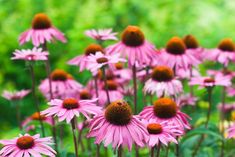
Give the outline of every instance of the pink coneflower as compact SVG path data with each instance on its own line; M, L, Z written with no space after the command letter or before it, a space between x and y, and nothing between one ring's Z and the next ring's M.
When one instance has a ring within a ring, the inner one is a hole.
M30 122L35 121L40 121L45 122L51 125L53 125L53 121L52 117L47 117L41 114L41 115L37 112L35 112L35 113L31 115L31 116L27 118L22 122L22 126L24 127L28 125Z
M175 137L183 134L183 132L177 128L179 128L179 127L171 125L168 125L167 121L158 123L156 120L151 119L147 122L145 122L146 127L149 134L149 137L146 139L145 140L148 146L152 148L153 147L157 146L162 143L163 144L167 146L170 142L172 142L178 144L178 143Z
M41 113L42 114L48 116L58 116L60 122L61 121L66 120L67 124L68 123L76 116L79 116L81 112L87 119L91 118L89 116L89 114L96 115L101 112L101 107L97 106L96 106L95 102L96 104L97 99L89 100L79 100L72 98L67 98L63 100L58 99L54 99L49 102L50 107Z
M64 43L66 42L66 39L63 34L58 29L53 26L50 20L46 14L42 13L39 13L35 15L32 22L32 28L24 32L20 35L19 40L20 45L21 45L32 40L33 45L37 47L41 44L45 44L43 43L54 41L54 39L56 39Z
M120 88L116 82L112 80L108 80L107 83L107 87L109 95L110 101L111 102L118 100L123 99L123 97L124 97ZM107 93L106 95L105 85L103 85L102 89L99 90L99 98L98 96L99 100L98 101L100 106L106 106L104 105L108 103Z
M230 138L235 137L235 124L227 130L228 134L228 137L226 138Z
M123 32L121 37L121 41L116 44L112 45L107 48L107 53L112 54L120 53L122 57L126 58L127 56L128 58L128 60L129 66L133 66L136 64L144 65L145 64L149 64L157 54L154 45L151 44L146 40L145 39L144 33L141 31L139 27L135 26L128 26Z
M189 85L200 85L200 87L207 87L222 86L230 86L231 84L231 78L227 76L217 75L214 78L210 77L197 77L191 78L190 83L189 81Z
M73 79L73 77L69 74L63 70L59 69L57 69L53 71L50 76L51 77L52 91L54 98L64 98L69 96L70 94L79 92L79 91L82 87L82 85ZM49 100L50 96L49 79L46 79L42 81L43 82L39 85L39 89L48 100Z
M94 30L96 29L93 29L85 31L85 35L87 35L87 36L92 38L93 39L100 41L111 40L117 40L116 34L117 34L116 32L112 32L112 29L102 29Z
M125 68L124 67L123 63L116 63L115 66L115 70L113 70L113 73L115 77L116 82L118 82L120 84L124 84L129 83L129 82L132 78L132 73L131 69Z
M20 100L30 93L30 90L24 90L12 92L11 91L7 91L5 90L2 95L2 97L6 98L6 99L11 101L14 100Z
M34 47L31 51L31 49L21 50L16 50L13 54L15 55L10 59L15 60L21 60L32 61L43 60L47 60L48 58L48 52L42 50L42 48L38 48Z
M112 67L113 68L114 68L114 64L120 62L126 62L126 60L122 58L120 58L118 53L111 55L106 55L100 52L96 52L95 54L90 54L87 58L87 64L88 62L87 69L88 69L93 73L97 73L99 69L103 67L108 65Z
M166 95L175 95L180 93L181 91L182 93L182 85L180 81L175 79L173 70L166 66L158 66L154 68L152 72L151 77L148 81L146 81L144 88L144 92L146 93L150 93L151 95L155 94L159 97Z
M232 104L227 104L229 103L223 104L221 103L217 105L217 108L222 112L227 113L233 111L235 108L235 104L234 103Z
M208 50L208 52L205 52L203 56L204 58L208 60L217 61L224 65L225 66L227 66L230 61L235 61L235 48L233 40L229 38L226 38L222 40L221 41L216 49Z
M226 91L227 95L231 97L234 96L235 96L235 88L233 87L227 87Z
M159 99L155 101L153 106L149 106L145 107L141 113L139 115L145 119L147 120L154 119L158 121L158 122L162 122L167 121L169 125L175 125L179 126L179 129L182 130L185 128L188 129L190 129L190 124L188 123L188 119L190 119L190 117L184 113L179 110L177 106L176 102L169 98L163 97L164 98L159 98Z
M107 147L110 143L114 149L126 146L128 147L129 151L132 149L132 144L134 143L139 146L142 147L144 146L144 139L148 138L147 135L147 131L145 127L141 121L139 120L137 116L132 115L132 112L130 107L126 102L122 100L117 100L119 101L115 101L108 105L103 114L101 114L95 117L90 122L90 131L88 135L88 137L94 137L96 138L95 143L99 145L102 141L104 142L104 146Z
M193 68L194 69L190 69L178 68L175 73L176 76L181 79L190 79L192 77L197 77L201 76L198 70Z
M235 78L235 72L227 69L222 69L224 70L208 70L207 73L208 75L213 76L219 75L228 76L232 79L234 76Z
M178 68L180 68L188 69L199 64L200 62L191 52L186 49L186 46L181 38L177 37L172 37L168 42L165 49L162 49L161 52L160 56L161 60L161 64L166 65L173 69L174 67L177 71Z
M94 53L99 52L104 53L104 49L98 44L91 44L87 46L83 55L81 55L77 56L67 62L69 63L67 64L79 66L80 71L82 71L86 69L88 68L86 67L90 64L87 63L87 56L89 56L91 54L96 54Z
M24 135L20 135L19 137L9 140L0 140L0 143L4 145L0 152L0 156L1 155L5 157L28 157L32 156L37 157L41 157L41 155L45 155L47 156L54 157L56 156L56 152L48 145L52 145L52 138L50 137L40 138L40 134L37 134L33 136L28 135L30 134L26 134Z
M182 107L187 105L191 106L195 106L196 104L196 100L197 102L198 98L193 96L189 94L183 94L185 95L180 95L177 99L177 100L179 107Z

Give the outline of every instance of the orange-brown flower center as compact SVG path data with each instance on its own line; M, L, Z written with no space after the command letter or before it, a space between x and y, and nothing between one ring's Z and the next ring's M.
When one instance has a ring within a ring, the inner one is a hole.
M92 96L91 95L87 90L82 90L80 93L80 99L83 100L91 99Z
M180 55L185 53L186 47L182 39L178 37L175 37L171 38L168 42L166 46L166 51L171 54L176 55Z
M121 126L129 124L129 123L131 120L132 116L132 112L131 108L128 103L122 100L117 100L108 105L105 111L105 116L106 120L112 124L116 125L120 125Z
M172 99L168 98L160 98L154 102L154 112L155 116L159 117L160 118L171 118L175 116L177 112L177 106L176 104Z
M108 90L117 90L118 86L118 84L113 80L107 80L107 86ZM104 86L104 88L105 88L105 87Z
M196 39L193 35L186 35L183 39L183 40L185 44L188 49L194 49L199 47L198 41Z
M70 110L71 109L75 109L79 107L79 104L77 100L73 98L66 98L65 100L64 98L63 104L63 108Z
M123 43L128 46L134 47L139 46L143 44L145 39L143 32L141 31L139 27L135 26L129 26L123 31L122 36L121 38Z
M51 74L51 79L54 81L66 81L67 80L69 75L68 74L68 73L63 70L59 69L54 70Z
M46 14L42 13L39 13L35 15L32 21L32 28L35 29L47 29L51 27L52 25L50 20Z
M151 123L147 125L147 129L150 135L151 134L158 134L162 133L163 130L161 125L157 123Z
M123 69L123 63L119 63L121 62L115 64L116 69L120 70Z
M100 52L104 54L104 50L103 50L102 46L101 46L98 44L91 44L87 46L85 50L85 55L87 56L91 54L93 54L93 55L97 52L99 51Z
M226 38L224 39L219 43L218 48L219 49L223 51L227 51L231 52L235 51L235 46L233 40L229 38Z
M43 115L40 115L39 112L35 112L35 113L31 115L31 118L34 120L45 120L47 118Z
M206 78L204 81L204 83L214 83L215 81L215 79L213 78Z
M33 147L34 145L34 139L30 136L23 136L19 138L18 137L16 144L18 147L19 148L24 150L25 149L29 149Z
M105 57L101 57L97 59L96 58L97 63L101 64L104 63L108 62L108 59Z
M173 70L166 66L158 66L154 68L152 74L152 79L160 82L165 82L170 81L174 78L174 74Z

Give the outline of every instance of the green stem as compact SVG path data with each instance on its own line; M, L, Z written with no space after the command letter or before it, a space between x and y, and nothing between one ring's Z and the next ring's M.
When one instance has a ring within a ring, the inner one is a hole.
M137 84L136 71L136 67L137 66L133 65L132 70L133 75L133 79L134 93L134 112L136 115L137 111Z
M78 157L78 148L77 150L78 146L75 133L76 127L76 121L74 117L71 121L71 125L73 137L74 145L75 153L76 157Z
M108 102L108 105L111 103L108 90L107 79L105 71L105 67L103 67L101 68L102 72L105 85L106 94Z

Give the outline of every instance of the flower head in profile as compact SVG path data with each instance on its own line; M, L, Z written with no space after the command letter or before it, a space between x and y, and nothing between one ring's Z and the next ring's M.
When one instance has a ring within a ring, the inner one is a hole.
M190 129L190 124L188 123L188 119L190 119L190 117L184 113L179 110L177 105L175 101L169 98L165 97L157 99L152 106L148 106L143 109L143 110L139 115L143 118L147 120L153 119L159 122L162 122L167 121L168 125L177 125L180 130L189 129Z
M95 54L90 54L87 58L87 64L88 62L87 68L93 73L97 73L99 69L105 66L111 66L111 68L114 68L114 64L120 62L126 62L126 60L122 58L120 58L118 52L117 54L107 55L104 54L100 52L96 52Z
M55 69L51 74L50 76L51 78L52 93L54 98L62 98L70 97L72 94L77 93L82 89L82 85L80 83L73 79L73 77L68 73L63 70L59 69ZM49 100L50 100L50 94L49 79L44 79L39 86L39 89L44 96Z
M162 48L160 57L161 59L161 64L166 65L173 69L174 67L177 71L180 68L189 69L190 67L198 65L200 63L199 59L192 54L191 51L188 51L186 46L182 39L178 37L172 37L168 42L165 49L163 49Z
M228 136L227 138L230 138L235 137L235 124L232 125L234 126L231 126L228 130L227 128Z
M123 32L121 37L121 41L115 44L108 47L107 49L107 53L110 54L114 54L119 53L121 57L126 58L128 58L128 65L131 66L138 64L138 65L142 66L146 64L150 64L154 57L157 57L157 54L154 45L150 44L145 38L144 34L139 27L129 25L131 26L127 26L125 30Z
M104 142L104 146L107 147L110 143L114 149L121 147L127 146L130 152L134 143L139 146L142 147L144 146L144 139L148 138L148 134L146 129L143 123L139 120L137 116L132 115L132 111L130 106L125 101L121 100L117 100L108 105L103 114L101 114L95 117L90 121L90 125L89 126L90 130L88 134L88 137L95 137L95 143L99 145L102 141Z
M233 87L227 87L226 91L228 96L233 97L231 96L235 96L235 88Z
M199 99L197 97L193 96L190 94L183 94L185 95L181 95L177 98L177 102L180 107L187 106L185 105L194 106L196 105L196 101Z
M178 144L177 139L176 141L176 136L182 135L183 133L184 132L178 129L179 127L171 125L168 125L167 121L163 122L157 122L157 121L153 119L149 119L151 120L145 122L145 125L147 129L149 136L147 139L145 139L146 142L149 147L154 147L157 145L161 144L161 143L167 146L170 142L172 142Z
M30 90L22 90L13 92L9 91L7 91L5 90L2 95L2 97L6 98L6 99L11 101L16 100L20 100L30 93Z
M39 44L45 44L43 43L54 41L54 39L56 39L64 43L66 42L66 39L63 34L58 29L53 26L51 21L47 15L43 13L39 13L35 15L32 21L32 28L24 32L20 35L19 40L20 45L24 45L23 44L32 40L33 45L37 47L41 45Z
M84 54L80 55L77 56L68 61L68 64L71 65L79 66L79 68L80 72L86 69L88 70L88 67L89 63L87 63L87 57L92 54L93 54L93 55L97 53L95 52L100 52L104 54L105 53L103 47L101 45L97 44L91 44L87 46L84 52Z
M117 40L116 34L117 34L116 32L112 32L112 29L102 29L94 30L96 29L93 29L85 31L85 35L86 35L91 38L99 41L112 40Z
M88 119L90 119L89 114L96 115L100 113L101 113L101 107L97 106L96 107L96 103L97 99L87 100L79 100L72 98L67 98L63 100L59 99L53 99L48 103L50 106L49 108L41 112L42 115L49 116L57 116L59 119L59 121L64 121L65 119L68 124L76 115L77 117L81 114L80 113L86 117Z
M42 50L42 48L38 48L34 47L31 51L31 49L21 50L16 50L13 54L15 55L10 59L15 60L22 60L31 61L46 60L48 59L48 52Z
M3 144L3 148L0 151L0 155L4 156L5 157L28 157L32 156L37 157L41 157L41 155L45 155L47 156L54 157L56 156L56 152L49 146L53 144L52 139L51 137L40 138L40 135L38 134L31 136L28 134L24 134L26 135L20 135L19 137L9 140L0 140L0 143Z
M39 112L36 112L34 113L23 121L22 124L23 127L27 126L30 122L35 121L40 121L45 122L51 125L53 125L53 121L52 117L47 117L41 114L41 112L39 115Z
M158 66L154 68L152 72L151 77L148 81L146 81L144 88L144 92L147 93L155 94L159 97L166 95L175 95L180 93L181 91L182 93L182 85L180 81L175 79L174 77L174 73L172 69L166 66Z

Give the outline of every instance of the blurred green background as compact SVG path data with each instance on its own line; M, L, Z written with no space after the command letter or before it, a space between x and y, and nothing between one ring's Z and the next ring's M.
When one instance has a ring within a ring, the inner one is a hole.
M31 20L36 13L43 12L49 16L55 26L65 33L68 41L65 45L59 42L49 45L50 56L52 68L63 68L74 74L76 79L84 83L86 78L77 75L77 69L66 64L69 59L83 52L84 48L90 43L95 42L91 39L87 38L84 34L84 30L94 28L111 28L120 33L128 25L139 25L143 30L147 39L154 43L159 48L164 47L165 43L173 36L183 36L187 34L192 34L196 36L203 47L210 48L215 47L222 38L227 37L235 37L235 4L233 0L149 0L147 1L129 0L56 0L0 0L0 64L0 93L5 89L27 89L31 87L29 71L26 69L23 61L14 61L10 60L12 53L15 49L32 48L31 42L23 46L19 46L17 39L22 32L31 27ZM0 97L0 138L5 136L5 132L17 127L15 119L15 110L11 107L9 102ZM22 113L24 117L30 115L34 112L31 96L30 94L22 103ZM40 65L36 67L37 84L45 77L44 67ZM109 45L114 42L108 42Z

